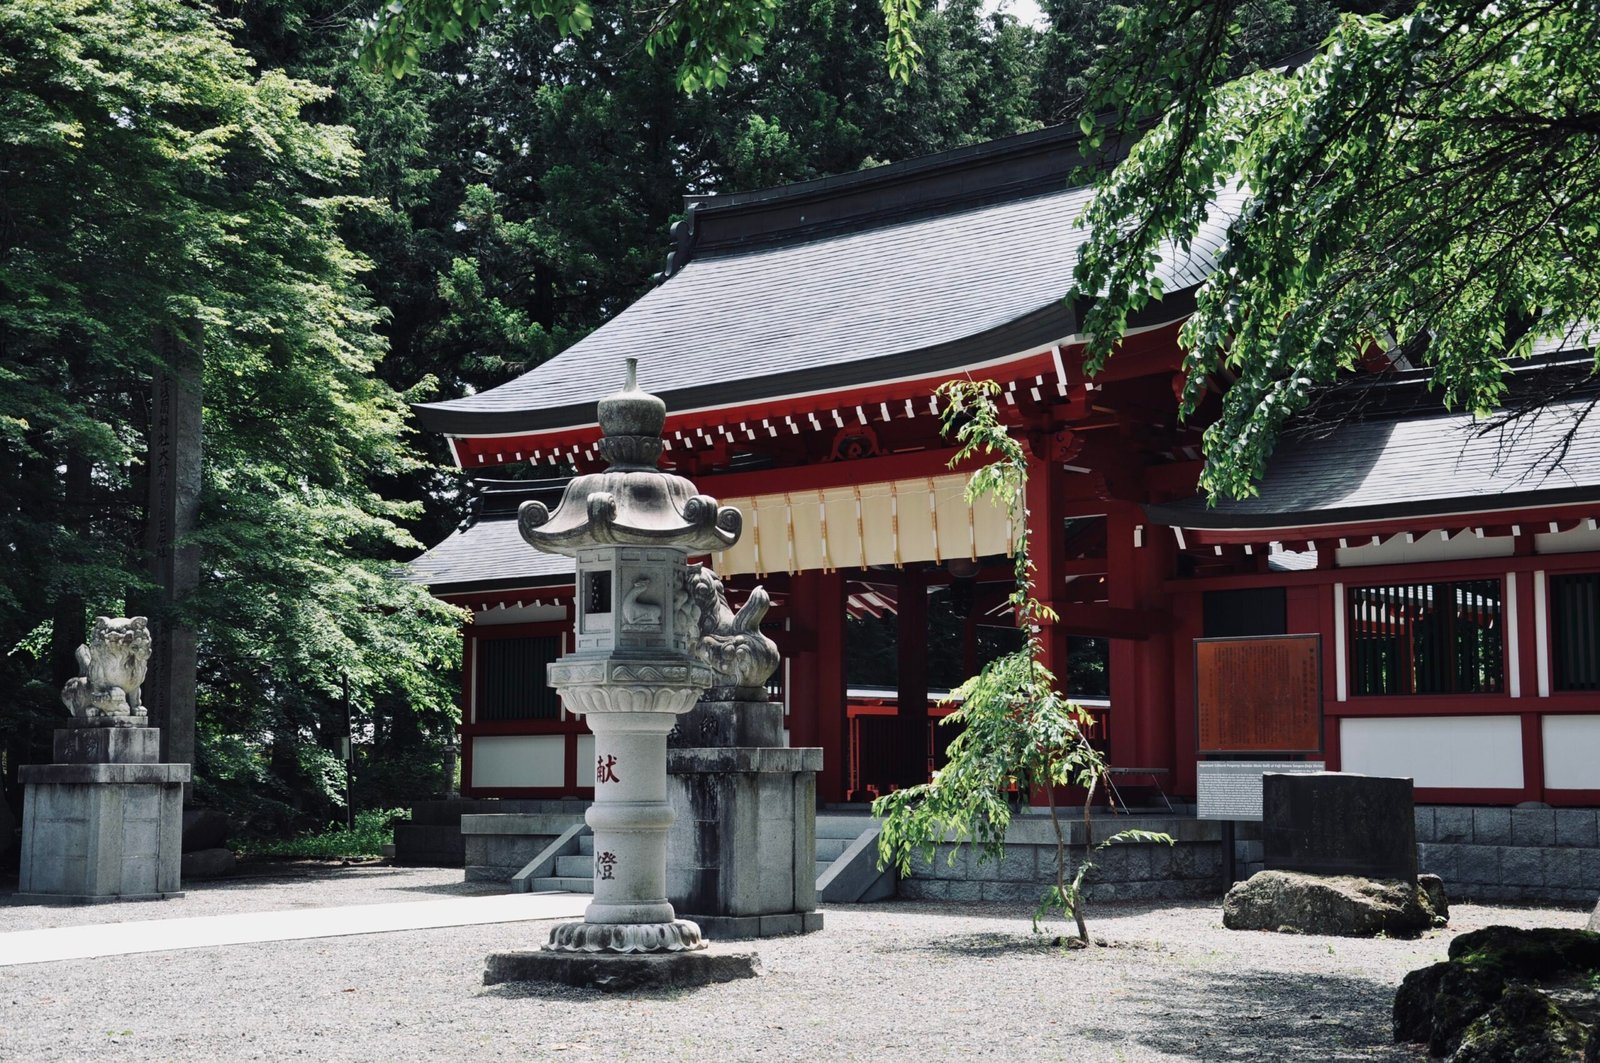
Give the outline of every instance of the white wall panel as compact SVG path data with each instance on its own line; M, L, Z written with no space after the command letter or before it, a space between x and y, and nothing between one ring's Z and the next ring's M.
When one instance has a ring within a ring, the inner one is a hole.
M1600 789L1600 715L1579 715L1565 716L1545 715L1542 720L1544 755L1545 787L1558 789Z
M478 736L473 738L472 787L562 787L565 781L564 762L565 737L561 735L521 735L517 736Z
M1380 776L1413 778L1417 787L1456 788L1519 788L1524 785L1520 718L1514 716L1443 716L1439 717L1344 718L1340 723L1341 768L1349 772Z
M596 767L595 736L591 733L578 735L576 744L577 770L576 786L581 787L593 787L595 783Z

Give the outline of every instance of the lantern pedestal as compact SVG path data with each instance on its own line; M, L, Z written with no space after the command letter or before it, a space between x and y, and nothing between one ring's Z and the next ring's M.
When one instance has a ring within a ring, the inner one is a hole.
M678 953L639 953L629 954L554 952L543 950L517 950L489 954L483 978L485 986L515 981L597 988L604 992L623 992L647 989L684 989L754 977L762 973L757 954L721 944Z
M550 678L571 710L583 713L595 738L595 799L585 815L594 837L594 896L582 922L556 926L544 948L551 951L594 953L677 952L704 948L699 927L676 917L666 891L667 838L674 816L667 798L666 741L680 714L691 708L709 680L709 670L686 660L610 656L594 661L575 655L550 665Z

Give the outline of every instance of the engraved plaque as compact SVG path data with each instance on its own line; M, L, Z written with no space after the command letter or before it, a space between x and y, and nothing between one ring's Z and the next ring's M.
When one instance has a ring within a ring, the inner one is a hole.
M1311 634L1241 638L1195 639L1195 679L1197 718L1197 753L1317 754L1322 751L1320 636Z
M1417 863L1412 780L1337 773L1293 776L1270 773L1262 781L1264 816L1264 868L1324 875L1351 875L1370 878L1416 881Z
M1263 821L1263 778L1266 773L1297 774L1321 773L1325 767L1324 762L1200 762L1197 766L1197 819L1209 820Z

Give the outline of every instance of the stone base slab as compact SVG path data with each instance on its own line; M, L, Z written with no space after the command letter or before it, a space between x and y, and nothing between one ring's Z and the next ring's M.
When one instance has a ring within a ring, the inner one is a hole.
M484 985L521 982L595 988L605 992L626 992L638 990L688 988L755 977L762 972L757 953L715 947L676 953L632 954L594 954L523 950L492 953L486 958Z
M18 892L12 895L19 904L88 905L148 901L159 901L185 897L186 890L158 893L119 895L81 895L46 893Z
M683 916L698 924L704 937L711 941L744 940L814 933L823 930L825 916L819 911L811 911L748 916L690 915Z
M159 763L70 763L72 764L22 765L18 768L18 780L26 785L82 786L89 785L180 785L191 781L191 766L187 764Z

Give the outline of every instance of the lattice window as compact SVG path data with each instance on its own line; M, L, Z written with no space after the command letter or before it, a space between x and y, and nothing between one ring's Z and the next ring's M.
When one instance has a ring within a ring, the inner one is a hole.
M476 719L480 722L527 720L553 720L559 718L560 706L557 694L547 683L546 666L560 655L560 639L557 635L519 638L481 638L475 641L478 684Z
M1550 585L1555 689L1569 691L1600 691L1600 573L1551 576Z
M1503 593L1500 579L1358 587L1349 590L1347 615L1352 691L1357 695L1454 694L1499 693L1504 687Z

